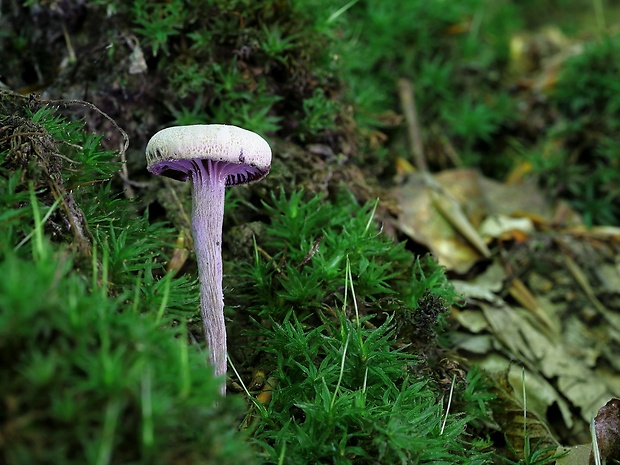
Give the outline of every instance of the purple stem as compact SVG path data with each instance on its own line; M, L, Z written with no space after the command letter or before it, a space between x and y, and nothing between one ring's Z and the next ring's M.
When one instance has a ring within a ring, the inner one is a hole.
M196 162L197 167L191 172L193 183L192 232L198 268L200 285L200 304L201 312L209 354L210 361L214 368L216 376L225 376L227 369L227 349L222 282L223 271L222 267L221 246L224 209L226 176L220 163L208 161ZM226 390L226 384L224 380L221 389L223 395Z

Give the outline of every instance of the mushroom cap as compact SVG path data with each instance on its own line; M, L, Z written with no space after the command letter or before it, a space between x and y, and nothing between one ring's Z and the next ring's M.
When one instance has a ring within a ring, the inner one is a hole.
M196 169L196 163L203 163L205 167L210 165L206 161L215 162L226 177L226 185L235 185L248 183L260 180L268 174L271 163L271 148L263 138L256 133L231 125L212 124L208 125L194 125L170 127L159 131L149 141L146 148L147 169L154 174L166 176L183 181L187 180L191 171Z

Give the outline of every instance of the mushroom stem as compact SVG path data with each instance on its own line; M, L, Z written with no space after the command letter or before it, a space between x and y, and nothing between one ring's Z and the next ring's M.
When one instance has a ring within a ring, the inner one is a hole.
M192 229L194 248L196 254L200 286L200 304L201 312L210 361L214 368L216 376L225 376L227 369L226 353L227 349L222 282L223 271L221 253L222 230L224 210L225 192L225 176L220 170L217 162L207 161L198 161L196 169L192 173L193 186ZM224 380L220 389L225 395L226 385Z
M192 232L199 273L200 289L200 306L211 363L217 376L225 377L227 367L227 351L222 284L223 269L221 255L222 229L226 186L231 186L259 181L268 174L271 164L271 149L266 141L256 133L231 125L214 124L181 126L163 129L155 134L149 141L146 148L147 169L154 174L173 178L181 181L192 180L193 205L192 210ZM227 387L223 381L220 390L224 396Z

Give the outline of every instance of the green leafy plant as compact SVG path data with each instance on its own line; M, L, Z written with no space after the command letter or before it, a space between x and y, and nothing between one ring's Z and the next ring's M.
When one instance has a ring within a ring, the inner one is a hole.
M270 204L265 205L270 218L255 250L254 262L241 265L237 296L228 302L234 307L242 300L255 321L256 329L248 331L248 337L260 342L260 364L274 384L272 401L267 406L257 405L253 438L260 448L267 463L367 463L374 460L384 463L416 461L434 461L450 463L485 463L490 457L467 440L463 429L471 417L446 414L430 379L418 375L421 354L433 349L441 315L447 311L442 299L452 301L453 297L442 269L431 261L417 260L400 245L395 244L378 230L373 220L376 203L356 208L354 201L346 192L330 203L318 196L307 198L302 190L291 194L272 195Z
M275 385L272 400L268 407L262 409L253 438L263 451L265 463L322 463L326 461L339 464L378 462L385 463L424 461L455 463L486 463L490 457L467 442L463 434L467 418L447 415L426 382L411 375L417 357L394 348L394 326L390 319L377 328L369 325L370 317L348 320L341 311L336 320L317 327L312 327L301 322L294 312L290 312L283 323L272 322L273 331L265 331L264 350L274 357L275 369L270 378ZM355 290L351 286L351 297L355 298Z
M302 140L309 136L316 137L326 131L335 129L335 118L338 112L338 103L328 98L325 94L324 89L316 88L313 93L312 97L305 99L302 104L304 117L300 122L299 134Z
M282 108L303 115L307 123L296 131L301 139L307 136L318 137L328 127L324 121L333 120L341 107L334 101L327 103L324 98L318 106L319 88L314 84L292 87L288 81L293 73L320 76L316 69L304 69L310 65L309 54L317 61L329 52L319 47L322 33L317 41L317 32L310 27L310 20L290 4L283 5L276 2L268 2L263 5L251 5L246 2L211 2L207 5L200 1L181 2L149 2L137 0L129 3L134 32L145 45L150 46L152 55L157 61L164 85L164 98L172 112L176 122L190 123L223 122L237 125L262 134L279 131L283 122ZM128 6L117 6L118 14L129 15ZM169 51L174 51L179 59L170 59ZM159 50L166 54L165 60L158 55ZM287 103L280 103L285 94ZM182 105L180 109L178 102L180 96ZM177 39L182 34L183 42Z
M570 154L572 169L576 175L565 178L570 182L559 184L565 187L560 193L569 199L574 206L583 214L584 220L587 224L604 224L615 225L620 222L620 186L613 173L620 163L617 149L620 143L617 135L620 118L620 99L618 95L618 82L614 77L620 66L620 57L618 53L619 39L611 37L606 37L587 45L583 52L569 59L562 70L556 87L551 97L562 117L552 134L554 138L562 140ZM557 165L549 167L556 177L567 170L565 159L560 159ZM583 141L577 151L571 148L577 140Z
M186 18L183 12L184 8L184 3L180 0L174 0L171 2L150 2L147 0L134 0L132 7L132 11L136 25L137 23L136 31L145 38L147 44L151 46L153 54L156 56L160 50L167 54L169 53L168 45L170 38L179 34L183 22Z
M111 192L109 177L119 169L110 152L100 149L99 137L85 132L80 123L69 122L45 106L28 119L16 116L3 117L0 155L0 271L6 278L0 284L0 396L7 406L0 414L0 432L5 441L0 449L0 462L16 464L128 463L161 464L181 461L211 463L253 463L255 455L234 425L241 406L232 399L222 400L218 393L219 382L204 364L204 356L196 345L188 345L185 320L170 320L170 312L192 303L196 292L188 278L164 275L162 250L167 246L172 231L138 213L135 204ZM80 233L61 228L69 219Z
M295 42L297 39L295 34L283 34L278 24L275 24L271 26L262 25L262 36L259 40L259 45L262 51L271 57L281 61L285 60L285 52L290 49L296 47Z
M204 356L185 342L183 328L175 332L162 331L153 314L142 316L126 307L122 298L108 299L105 290L89 289L80 276L71 272L71 262L44 244L42 257L34 263L9 254L3 257L0 270L9 277L0 284L0 356L3 364L0 393L3 399L12 399L11 405L2 413L3 435L7 440L0 454L3 462L15 464L44 463L114 463L127 462L153 464L180 460L203 461L207 463L238 463L240 456L251 463L253 454L234 432L234 411L228 401L216 407L218 383L204 365Z
M376 230L372 221L374 206L366 205L357 215L351 215L350 208L353 201L345 193L338 203L323 202L319 196L305 200L303 190L288 197L282 192L272 198L273 205L264 205L271 216L271 221L267 225L265 244L267 254L274 254L269 260L268 273L264 273L265 267L260 258L253 264L243 265L242 274L246 276L263 276L252 285L252 293L247 300L255 301L254 294L271 297L265 304L269 306L269 314L277 319L277 315L285 315L293 305L301 310L320 307L324 301L340 288L344 279L347 262L357 279L356 286L361 296L370 303L383 299L400 290L404 291L403 300L412 295L412 291L405 289L403 275L413 262L413 256L404 250L404 245L397 245ZM253 268L258 267L260 273Z

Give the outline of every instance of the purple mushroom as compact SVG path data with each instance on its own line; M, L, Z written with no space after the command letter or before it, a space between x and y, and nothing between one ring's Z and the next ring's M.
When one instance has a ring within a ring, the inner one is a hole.
M223 309L221 242L225 195L225 187L249 183L260 180L268 174L271 162L271 150L267 142L257 134L235 126L214 124L182 126L167 128L156 133L147 144L146 155L148 171L182 181L192 178L192 232L200 282L200 307L210 359L217 376L224 376L227 370L226 351L226 333ZM224 395L226 387L224 382L221 390Z

